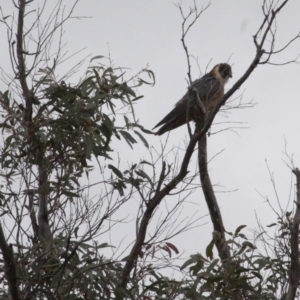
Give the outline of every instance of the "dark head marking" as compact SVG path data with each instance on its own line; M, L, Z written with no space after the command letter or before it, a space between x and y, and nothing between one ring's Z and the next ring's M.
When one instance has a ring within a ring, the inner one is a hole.
M223 63L219 65L219 73L221 74L222 78L226 79L227 78L232 77L232 73L231 66L229 64Z

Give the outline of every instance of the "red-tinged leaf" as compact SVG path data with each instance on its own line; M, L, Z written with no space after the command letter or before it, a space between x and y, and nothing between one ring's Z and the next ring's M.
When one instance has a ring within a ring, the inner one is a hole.
M171 243L167 242L165 244L170 248L177 254L179 254L179 252L176 246Z
M169 255L169 257L172 257L172 254L169 248L165 246L161 247L163 246L159 246L161 249L162 250L166 251Z

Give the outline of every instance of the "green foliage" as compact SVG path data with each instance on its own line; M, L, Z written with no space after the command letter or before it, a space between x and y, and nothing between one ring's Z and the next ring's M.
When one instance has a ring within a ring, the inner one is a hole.
M46 193L49 201L49 218L53 232L53 251L44 254L36 232L29 230L26 234L26 247L19 242L12 245L16 253L21 294L27 299L36 298L42 299L52 297L53 293L59 293L65 299L111 299L120 292L120 279L122 268L120 263L105 258L102 253L104 248L111 247L106 242L99 245L95 242L95 236L103 223L120 205L117 196L115 207L111 203L110 197L115 189L122 197L128 185L136 188L145 182L152 183L151 179L142 168L146 161L134 165L128 170L122 172L116 167L111 155L113 151L111 144L114 137L127 143L131 149L139 142L148 147L148 143L144 135L151 133L135 120L134 111L134 103L143 97L136 95L135 88L149 82L137 77L133 80L124 81L125 72L98 64L89 68L85 78L76 84L55 81L54 70L40 69L33 81L33 107L31 125L23 121L26 110L23 98L8 91L0 94L3 121L0 125L4 139L4 144L1 148L0 161L2 171L0 175L7 184L7 193L1 194L1 215L10 214L11 205L15 206L14 211L19 212L21 203L26 203L21 207L22 215L18 217L17 227L21 228L29 217L31 222L35 222L35 210L39 193ZM103 169L105 160L111 161L108 167L115 175L103 182L113 188L99 204L85 199L82 193L80 180L84 173L88 174L95 162ZM39 186L37 167L45 167L48 179L46 186ZM146 73L154 81L154 74L145 68L142 73ZM112 206L111 210L100 210L106 205L105 200ZM22 190L13 182L26 182ZM1 299L7 297L7 291L0 289ZM94 63L102 57L98 56L90 60ZM80 233L90 225L88 233ZM68 219L65 212L69 213ZM6 279L2 276L1 281Z
M204 258L201 254L193 254L181 265L181 272L186 272L185 280L173 280L154 272L151 273L152 279L152 283L146 287L146 291L151 291L153 296L156 295L160 299L166 299L169 295L173 295L180 299L202 300L203 299L233 299L240 290L243 299L263 299L267 300L272 299L278 299L278 296L286 293L286 284L288 280L289 261L285 261L284 257L288 257L288 249L284 246L289 244L289 237L291 233L292 215L288 213L284 216L278 218L277 227L279 232L286 230L286 235L279 234L274 240L276 251L272 258L259 252L253 244L248 241L240 241L247 237L239 232L246 226L242 225L236 229L235 234L231 234L233 238L228 240L228 244L231 245L232 257L230 261L223 263L218 259L213 259L213 255L212 248L213 242L208 245L206 252L208 259ZM258 235L263 239L267 237L265 231Z
M3 172L0 175L7 183L9 192L0 194L0 204L3 216L9 213L11 204L17 205L15 211L19 211L18 204L25 199L30 200L28 191L20 192L14 183L21 176L25 182L32 175L33 181L26 183L27 190L33 187L33 202L37 202L34 195L40 193L42 188L49 195L50 211L49 218L54 229L53 252L44 254L35 232L26 232L29 247L14 242L13 248L17 249L16 254L21 292L26 298L36 297L40 299L58 293L65 299L181 299L232 299L237 291L242 291L244 299L275 299L279 293L285 294L284 288L288 279L289 262L284 258L289 257L289 241L292 228L292 213L288 212L268 227L278 227L274 257L263 255L242 231L247 226L241 225L236 229L227 242L231 246L232 259L225 263L214 257L214 239L206 246L206 257L200 254L192 254L182 265L175 279L160 274L147 260L160 252L170 258L179 252L176 246L169 242L145 245L138 256L146 262L129 281L127 291L121 287L123 264L126 258L121 262L106 258L103 252L106 247L113 247L105 243L97 244L94 237L105 221L123 202L119 202L109 210L100 211L100 207L85 201L80 189L80 177L94 167L93 157L103 169L104 160L109 161L110 178L103 183L113 188L104 199L111 206L110 198L116 190L116 199L130 199L133 192L137 190L146 208L151 194L155 189L155 183L147 168L154 169L154 165L146 160L133 164L123 171L112 158L113 150L110 143L114 137L125 142L132 150L138 141L148 148L149 144L143 133L152 133L135 120L133 104L143 97L136 95L134 88L148 82L142 79L137 79L138 84L134 86L123 80L124 73L110 67L94 66L89 69L86 77L76 85L67 84L63 81L57 83L52 76L53 70L39 69L39 78L35 80L35 97L31 127L24 122L25 109L21 99L7 91L0 93L0 99L4 121L0 124L4 138L4 144L1 150L0 161ZM49 177L48 185L36 190L36 166L40 165L41 159ZM79 219L64 219L65 209L76 209ZM21 208L29 212L23 216L33 218L34 203ZM56 225L57 219L63 219L66 227ZM87 223L90 228L88 233L80 233ZM0 290L1 299L7 297L7 291ZM144 70L150 77L154 79L153 72ZM23 218L18 225L22 229ZM93 62L102 56L92 58ZM66 236L65 228L69 228ZM265 236L264 232L257 236Z
M52 296L54 291L58 289L61 296L65 299L73 300L78 299L111 299L114 290L119 283L118 275L121 271L121 264L105 259L101 253L102 249L110 246L106 243L99 245L94 242L94 245L82 243L78 246L77 240L72 240L65 236L60 235L55 238L55 251L58 256L40 255L35 248L27 252L26 259L23 263L23 269L25 273L20 273L20 283L21 287L31 287L31 291L26 295L26 289L22 292L29 298L33 295L41 299Z
M13 182L21 174L25 166L34 173L34 168L42 158L50 179L46 188L51 206L50 217L54 224L61 207L67 208L67 203L80 203L82 199L79 181L83 174L93 168L94 157L102 169L104 159L111 161L107 166L111 173L110 180L105 181L121 197L125 197L125 190L137 190L147 207L148 199L155 187L152 176L148 174L146 166L154 169L153 163L143 160L122 171L111 157L111 142L114 137L124 141L131 149L140 140L148 149L149 145L143 133L151 133L135 121L133 102L139 100L142 96L137 97L133 87L121 80L124 73L116 75L117 69L93 66L87 73L86 77L77 85L68 85L64 82L56 83L48 69L40 70L36 86L37 95L32 118L33 129L29 132L24 121L25 109L20 100L15 98L8 90L0 94L4 122L0 125L5 138L0 157L2 176L10 188L10 193L1 194L0 202L3 214L8 214L7 205L17 199L16 204L24 196L14 190ZM43 298L57 292L66 299L138 299L207 299L231 299L237 291L243 291L243 296L247 299L271 299L284 292L282 288L287 281L289 264L284 258L289 256L288 246L292 225L292 213L288 212L268 227L277 226L279 233L276 238L276 255L272 257L261 254L242 231L246 226L242 225L237 228L228 240L232 253L232 259L224 264L218 259L214 258L214 240L210 242L206 249L206 258L200 254L193 254L181 265L179 279L170 278L161 274L148 262L135 276L130 278L128 291L120 287L123 263L106 258L103 254L103 249L111 246L106 243L97 244L92 236L108 217L109 212L103 212L100 218L96 206L91 216L97 220L88 238L80 233L86 215L82 214L81 220L77 220L69 226L69 236L59 229L54 235L54 249L52 255L43 254L41 247L36 241L33 232L27 235L32 244L28 247L13 245L17 250L16 259L19 264L20 284L22 294L29 298L33 296ZM148 244L139 254L140 258L152 257L160 251L171 258L173 253L179 254L177 247L168 242L155 245ZM116 112L123 108L126 110L119 119ZM3 299L7 296L7 292L1 290L0 295ZM148 82L144 80L138 80L138 85ZM153 72L145 70L152 79ZM147 193L142 193L142 187L146 189ZM94 57L93 61L102 57ZM28 207L28 215L32 208ZM125 124L121 126L116 122Z
M5 121L0 125L1 129L13 133L5 138L0 159L2 169L8 170L6 176L11 175L21 162L37 165L39 159L43 159L49 174L58 167L63 175L56 174L58 180L50 182L49 191L57 191L58 185L66 187L62 191L63 195L76 196L73 185L78 186L78 179L82 176L83 172L93 168L90 162L93 156L99 163L99 158L111 159L110 154L112 150L110 146L113 136L124 140L132 148L137 141L130 132L132 132L148 147L147 141L141 133L136 128L147 133L151 133L135 121L130 121L129 114L134 117L133 106L132 102L142 98L135 95L134 87L130 87L126 81L122 81L124 74L115 74L119 69L106 68L102 66L94 66L89 69L86 77L77 85L68 85L63 81L56 83L52 75L54 70L44 69L39 70L39 79L35 79L35 85L38 93L38 98L32 118L33 130L28 133L23 121L24 107L19 100L15 100L7 91L0 94L2 107L4 111L3 117ZM120 110L123 106L128 111L124 113L125 126L116 126L116 109ZM149 70L143 70L153 79L153 73ZM138 79L140 86L145 80ZM38 154L43 152L43 158ZM94 61L101 56L91 59Z

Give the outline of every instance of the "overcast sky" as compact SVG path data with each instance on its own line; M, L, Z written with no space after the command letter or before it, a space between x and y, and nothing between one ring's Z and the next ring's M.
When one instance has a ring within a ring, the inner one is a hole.
M294 154L294 164L300 168L300 64L291 64L284 66L260 65L234 97L243 94L243 103L251 102L258 103L252 108L233 111L225 117L221 114L214 122L245 122L245 124L225 124L214 127L212 131L232 126L248 127L248 129L236 129L235 133L228 130L212 136L208 139L210 158L224 149L210 164L210 168L212 183L221 185L215 189L226 193L217 193L226 229L233 232L240 224L245 224L252 228L256 227L255 212L264 226L275 221L276 217L260 195L268 196L273 205L277 207L276 197L269 177L266 160L276 181L280 201L284 208L288 201L292 175L290 170L283 161L287 159L283 153L286 141L289 154ZM109 50L115 66L130 67L135 73L149 63L156 77L156 85L143 87L138 92L145 96L135 107L140 123L150 129L166 115L187 90L187 66L185 54L180 40L182 18L173 1L121 0L81 0L75 10L74 15L89 17L80 20L73 19L66 23L65 41L70 52L86 48L75 60L89 54L108 56ZM255 56L255 49L252 38L263 20L261 9L262 1L230 0L212 0L211 5L192 28L187 37L187 44L191 55L198 57L199 67L192 59L192 76L194 81L219 62L229 62L233 70L233 77L226 86L231 87L247 68ZM300 1L291 0L279 16L277 24L277 35L275 47L281 48L300 31ZM194 233L185 237L185 244L180 246L180 252L193 246L194 252L206 246L211 238L212 227L210 223L196 231L203 242L195 244ZM116 142L116 150L122 152L126 163L149 157L148 153L143 146L138 146L134 152L129 147L118 150ZM296 42L273 59L274 63L282 63L295 59L300 52L300 41ZM167 145L168 149L183 142L187 135L187 128L184 126L170 133ZM0 29L2 40L0 65L5 69L9 68L8 49L4 47L5 29L2 25ZM201 204L197 208L199 216L207 214L206 204L201 194L195 195L190 200ZM160 137L148 136L149 145L159 148L160 140L165 141L167 134ZM1 0L0 5L8 15L11 5L7 1ZM182 7L186 12L193 1L182 1ZM196 158L191 161L190 169L195 170ZM199 8L208 1L196 1ZM185 214L192 214L195 209L185 210ZM1 81L0 86L1 91L6 89Z

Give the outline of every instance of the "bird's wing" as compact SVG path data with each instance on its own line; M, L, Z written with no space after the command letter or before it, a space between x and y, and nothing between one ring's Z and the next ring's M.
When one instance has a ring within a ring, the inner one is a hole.
M222 88L222 83L216 77L211 74L208 74L203 77L199 79L194 81L192 84L192 88L196 88L199 96L200 100L204 102L208 101L213 98L216 93ZM189 96L188 91L185 96Z
M180 99L180 104L179 102L175 105L174 109L161 120L153 129L154 129L163 124L166 123L173 121L177 117L184 113L185 115L187 108L187 100L186 98L185 101L181 101ZM185 99L182 99L183 100Z
M155 134L156 135L161 135L165 133L166 132L170 131L179 127L187 123L186 120L186 114L181 114L179 115L170 121L163 124Z
M199 79L195 80L192 84L192 88L196 88L198 92L199 97L204 103L213 97L218 91L221 87L220 81L212 74L209 73ZM190 100L190 106L191 110L195 104L193 100L192 102L188 90L185 95L177 102L173 110L162 119L153 129L166 123L171 123L177 119L183 120L183 115L186 116L187 105ZM184 122L179 122L176 128L186 122L186 117ZM179 125L179 123L183 123L181 124Z

